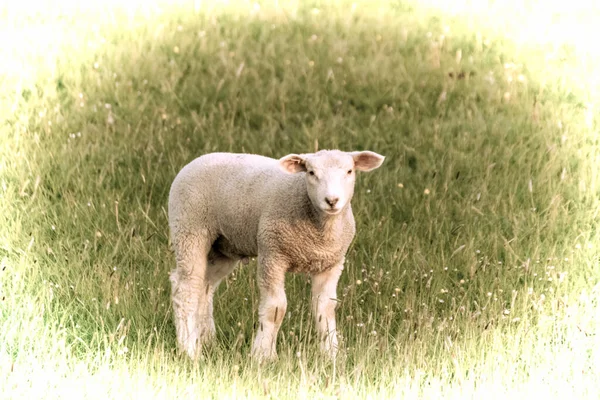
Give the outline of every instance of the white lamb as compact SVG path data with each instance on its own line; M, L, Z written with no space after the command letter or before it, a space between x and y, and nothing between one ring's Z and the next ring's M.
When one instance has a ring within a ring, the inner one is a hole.
M213 295L222 279L230 273L239 261L258 255L257 279L260 292L259 325L252 349L252 355L261 361L276 358L276 337L286 311L287 302L284 290L284 279L286 271L308 273L312 279L312 305L322 350L334 357L337 351L335 312L337 283L342 271L345 255L355 233L355 224L350 203L354 191L355 171L370 171L380 166L385 157L369 151L351 152L332 150L300 155L290 154L278 160L251 154L214 153L201 156L184 167L175 178L170 191L168 210L171 233L177 265L170 275L176 331L179 345L191 358L196 358L203 343L216 335L213 314Z

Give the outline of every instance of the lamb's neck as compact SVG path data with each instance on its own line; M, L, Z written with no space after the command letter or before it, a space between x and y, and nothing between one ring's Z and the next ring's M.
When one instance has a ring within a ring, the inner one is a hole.
M340 213L333 215L327 214L312 207L313 213L312 218L314 223L320 230L326 234L335 234L338 230L342 228L345 219L348 218L348 215L351 211L348 204Z

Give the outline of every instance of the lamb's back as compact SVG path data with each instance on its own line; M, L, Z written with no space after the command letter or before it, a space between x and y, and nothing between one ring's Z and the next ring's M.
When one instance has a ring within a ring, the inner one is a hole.
M254 256L257 252L256 238L260 219L265 213L277 206L286 207L290 202L285 200L294 194L292 188L298 184L298 176L287 174L280 170L277 160L259 155L222 153L212 153L197 158L184 167L177 176L172 186L169 201L169 218L174 224L187 225L192 230L198 227L206 229L214 239L218 237L225 249L243 256Z

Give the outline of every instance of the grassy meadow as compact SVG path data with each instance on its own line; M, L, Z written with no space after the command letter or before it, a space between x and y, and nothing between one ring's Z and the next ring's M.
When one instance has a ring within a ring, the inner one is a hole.
M24 1L0 8L0 398L446 398L596 398L600 385L600 171L600 51L595 41L600 10L577 0L568 5L538 1L476 2L411 1L265 2L153 2L60 3ZM388 157L381 169L358 177L353 207L358 228L338 290L340 302L337 312L342 349L335 363L321 357L315 344L307 277L293 274L287 279L288 311L278 339L279 362L259 366L248 357L257 318L258 291L255 281L255 261L241 267L222 284L215 298L217 340L197 363L177 353L167 273L175 266L169 242L166 208L169 187L177 172L196 156L215 151L250 152L275 157L318 149L372 150Z

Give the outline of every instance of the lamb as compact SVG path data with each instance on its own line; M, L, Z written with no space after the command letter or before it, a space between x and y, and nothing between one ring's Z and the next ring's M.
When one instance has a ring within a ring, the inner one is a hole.
M385 157L369 151L343 152L335 149L308 154L290 154L278 160L251 154L210 153L193 160L178 173L170 190L168 208L169 222L177 266L170 274L175 324L179 348L193 358L197 358L203 344L215 336L215 325L213 319L213 296L219 284L235 267L238 262L257 256L257 280L260 294L259 309L259 325L252 347L252 356L261 361L276 359L276 338L287 307L284 282L286 272L301 272L311 275L312 293L311 305L320 339L320 349L334 358L338 347L335 316L337 282L342 272L346 252L355 234L355 223L350 203L353 195L356 171L369 171L379 167Z

